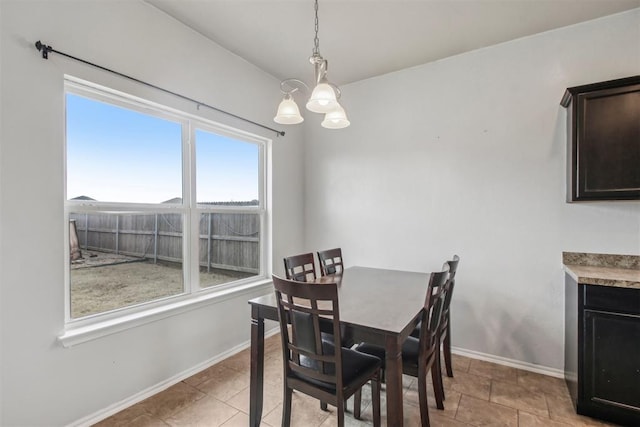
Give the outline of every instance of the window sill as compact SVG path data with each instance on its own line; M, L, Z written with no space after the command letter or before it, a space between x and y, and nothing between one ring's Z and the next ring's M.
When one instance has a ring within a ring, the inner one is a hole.
M242 295L251 293L272 283L268 278L257 282L222 289L216 292L211 292L192 298L129 314L116 318L83 326L69 327L58 337L58 341L66 348L139 326L176 315L208 305L222 302Z

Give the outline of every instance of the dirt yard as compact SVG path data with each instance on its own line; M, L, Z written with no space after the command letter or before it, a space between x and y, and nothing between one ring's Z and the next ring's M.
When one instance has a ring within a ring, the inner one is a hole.
M183 291L183 275L180 266L174 263L159 263L123 256L83 250L84 259L72 262L71 273L71 317L77 318L133 305L179 294ZM209 274L205 270L200 273L200 286L212 286L251 276L251 274L230 271L212 270Z

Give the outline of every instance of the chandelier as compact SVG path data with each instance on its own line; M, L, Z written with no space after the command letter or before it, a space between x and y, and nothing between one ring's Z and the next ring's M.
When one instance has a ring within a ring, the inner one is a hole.
M341 95L340 89L328 81L327 74L328 61L323 58L319 52L318 23L318 0L315 0L315 27L314 48L309 61L314 66L315 86L305 107L312 112L326 114L321 124L324 128L335 129L341 129L350 125L344 109L338 101ZM280 124L300 124L304 119L301 115L298 106L293 98L292 94L303 88L308 91L309 87L301 80L294 78L287 78L280 83L280 88L285 96L279 105L274 121Z

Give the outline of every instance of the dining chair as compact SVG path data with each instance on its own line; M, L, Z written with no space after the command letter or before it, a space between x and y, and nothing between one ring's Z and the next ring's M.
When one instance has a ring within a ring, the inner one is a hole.
M453 377L452 365L451 346L450 315L450 306L452 299L453 290L455 283L455 277L460 258L458 255L454 255L452 260L447 261L449 268L449 277L444 286L445 300L438 336L442 345L442 350L444 357L447 376ZM420 324L414 330L411 335L418 338L420 331ZM437 362L440 365L441 361L439 356ZM440 352L440 345L438 349Z
M315 269L315 262L313 253L306 253L287 257L284 258L285 275L287 279L296 281L305 282L315 280L317 277Z
M402 353L403 373L417 378L421 421L423 427L430 426L427 401L427 373L431 371L437 408L444 409L441 379L440 373L437 369L436 360L439 354L437 348L439 343L438 332L445 300L443 285L446 283L449 273L449 265L445 263L441 272L431 272L421 316L421 326L419 338L409 336L402 345ZM381 359L384 369L385 352L384 348L368 343L362 343L353 348L357 351L373 355ZM356 404L362 398L359 390L355 396Z
M331 321L333 334L340 341L340 322L337 283L313 284L283 279L274 275L273 282L276 297L282 343L284 396L282 420L282 426L290 426L292 395L294 389L336 407L338 427L344 426L344 415L347 399L359 391L367 382L371 381L373 420L374 426L380 426L380 359L372 355L362 353L340 346L336 347L333 343L322 339L320 324L322 319ZM359 420L361 413L361 402L359 398L354 404L354 417Z
M460 258L455 254L452 259L446 262L449 267L449 276L446 282L443 286L444 298L444 304L442 312L442 318L440 322L438 333L438 338L439 342L437 347L438 355L436 359L437 369L441 379L439 383L441 387L440 393L445 399L445 393L442 380L441 351L444 356L446 373L448 377L453 377L451 347L450 314L450 306L452 298L453 289L455 284L455 277ZM420 333L420 323L410 335L414 337L419 337Z
M341 248L336 248L317 252L320 268L321 275L324 276L338 273L342 273L344 269L342 253Z

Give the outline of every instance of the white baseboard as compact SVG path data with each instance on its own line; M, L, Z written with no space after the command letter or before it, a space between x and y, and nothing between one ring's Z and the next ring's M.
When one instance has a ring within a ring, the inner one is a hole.
M212 358L157 384L118 402L108 407L87 416L68 425L67 427L88 427L156 394L161 392L185 379L190 377L207 368L250 347L250 341L246 341L224 352L217 355ZM272 336L279 333L279 326L265 332L265 338Z
M228 350L219 354L212 358L153 386L146 389L95 413L69 424L67 427L88 427L113 415L184 380L209 367L245 349L250 347L250 341L246 341ZM452 353L467 357L538 373L558 378L564 378L564 371L557 369L529 363L516 360L460 348L452 347ZM265 332L265 338L279 333L279 327L274 328Z
M558 378L564 378L564 371L559 369L544 366L525 362L513 359L503 357L455 347L452 347L452 353L471 358L520 369Z

